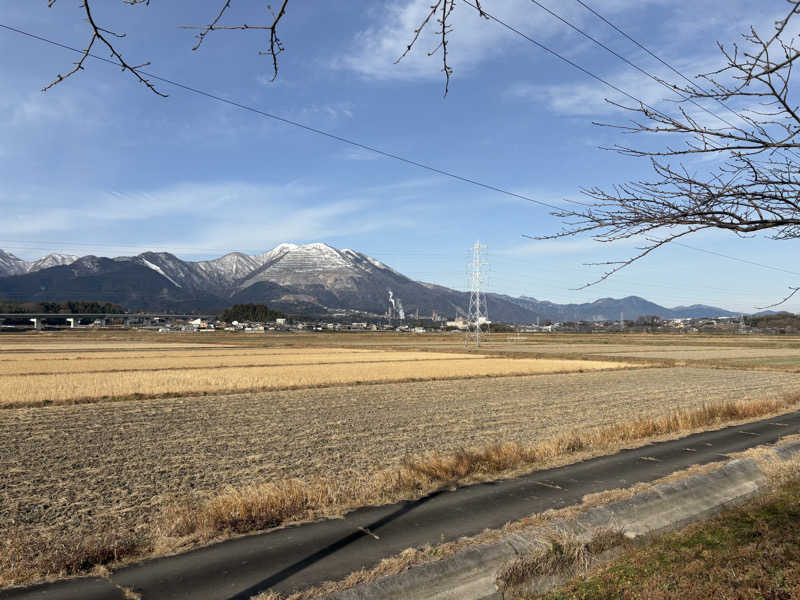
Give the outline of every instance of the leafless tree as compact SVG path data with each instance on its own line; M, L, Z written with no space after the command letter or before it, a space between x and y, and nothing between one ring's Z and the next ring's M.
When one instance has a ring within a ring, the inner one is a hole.
M744 237L763 231L774 240L800 239L800 116L791 81L793 65L800 55L795 40L788 33L790 25L800 12L800 1L790 0L788 15L776 22L774 32L765 37L753 28L742 36L744 44L727 47L718 43L725 65L715 72L698 76L696 85L670 85L676 93L676 111L659 110L646 104L617 106L636 115L628 125L608 125L633 134L657 134L674 138L674 144L655 150L616 145L610 148L627 156L649 158L654 177L617 185L608 191L595 187L583 190L586 199L554 214L565 222L562 232L535 239L553 239L589 233L600 243L633 238L647 240L636 255L624 261L597 263L608 267L604 275L584 287L600 282L664 245L699 231L710 229L727 230ZM696 108L701 104L708 112L691 111L690 103ZM690 161L694 157L705 157L704 162Z
M289 0L280 0L280 7L275 11L269 3L265 6L269 15L268 22L256 25L244 24L223 24L223 19L231 7L232 0L221 0L221 5L213 19L204 25L181 25L180 28L198 30L196 35L197 41L192 48L193 52L199 50L211 32L237 30L242 31L255 30L267 33L265 49L258 52L271 58L274 81L278 74L278 55L284 51L284 47L278 35L278 26L286 14ZM83 11L90 30L90 38L80 58L71 70L65 74L60 74L42 90L45 91L85 68L85 62L91 55L96 45L104 46L109 53L112 60L119 65L122 70L129 73L153 92L161 96L167 96L148 79L143 69L151 63L132 64L126 59L114 44L114 39L126 37L126 33L118 33L98 24L92 11L93 0L81 0L80 6ZM424 30L435 23L439 41L437 45L427 53L431 56L441 51L442 61L442 71L445 77L445 96L448 92L450 79L453 71L448 62L448 38L452 31L451 18L457 0L432 0L432 4L421 23L413 32L411 40L396 62L399 62L411 52ZM132 6L139 5L149 6L151 0L120 0L125 4ZM480 16L487 17L481 7L480 0L471 0L468 4L474 8ZM52 7L58 0L48 0L48 6Z

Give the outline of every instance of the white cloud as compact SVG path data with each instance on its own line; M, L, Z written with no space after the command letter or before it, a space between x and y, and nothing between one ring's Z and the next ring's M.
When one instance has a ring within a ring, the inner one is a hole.
M358 161L368 161L377 160L383 158L382 156L374 152L371 152L367 150L355 147L351 147L342 151L339 155L339 157L345 160Z
M602 252L607 252L615 248L627 248L640 245L645 241L641 238L620 240L611 244L597 242L590 238L566 238L553 240L533 240L509 247L505 249L496 251L494 254L513 257L555 256L581 254L595 257Z
M317 186L294 182L283 185L256 184L239 182L215 182L211 183L185 183L148 191L100 193L75 192L75 198L60 198L59 202L80 207L44 209L40 204L36 210L14 207L0 199L13 213L3 220L3 232L8 238L45 239L55 237L86 241L78 247L53 248L85 254L91 252L108 255L112 250L130 255L146 249L170 251L184 255L206 255L236 250L259 252L285 241L314 241L390 229L394 230L413 226L424 207L407 206L402 215L376 210L374 204L381 199L367 191L363 198L331 198L337 192ZM113 246L114 240L121 240L121 246ZM95 249L90 242L98 242Z
M599 75L612 86L600 81L581 76L574 82L545 85L519 81L511 85L505 93L509 99L541 102L548 105L550 109L559 114L575 116L586 116L620 114L620 109L614 105L637 106L636 102L625 93L651 106L670 112L676 112L676 103L681 97L651 77L624 65L612 73ZM720 58L718 54L675 61L671 64L689 77L717 69L720 65ZM645 64L643 69L666 82L685 83L665 67L654 68ZM700 121L706 116L713 117L695 105L684 103L683 107ZM725 112L718 104L712 102L706 108L715 113ZM718 120L714 126L722 124Z
M442 64L440 50L434 57L428 54L438 46L437 23L433 17L410 53L399 64L394 64L413 37L413 33L430 11L431 0L408 0L374 12L376 16L374 24L357 34L352 42L353 50L334 63L338 67L346 68L368 78L411 80L442 77ZM449 62L458 74L471 70L487 59L507 52L509 48L526 42L497 23L480 18L474 8L458 1L449 21L453 28L448 44ZM572 33L569 29L542 10L529 2L516 0L493 0L482 4L484 8L499 19L544 41ZM627 10L640 10L646 5L668 4L668 0L611 0L604 3L603 10L607 15L615 15ZM576 3L565 4L542 0L564 17L579 25L594 18Z
M411 217L377 213L368 201L354 200L345 200L291 210L279 210L253 218L242 219L243 214L197 232L195 245L227 248L253 252L261 252L285 241L309 242L368 233L384 229L396 230L414 225Z
M672 7L675 18L664 23L657 32L664 43L655 44L645 36L641 38L653 51L698 85L706 87L711 86L701 79L695 79L697 75L716 71L726 63L717 46L717 40L729 47L734 43L741 44L740 35L752 25L766 37L772 34L775 20L786 12L784 3L771 4L765 12L753 16L752 5L735 1L728 5L722 19L718 3L707 0L675 1ZM552 84L518 81L510 85L506 92L507 99L541 102L558 114L576 116L619 114L621 110L608 101L634 107L636 103L631 97L612 88L612 85L651 106L657 107L669 113L677 114L676 101L681 100L679 96L657 81L621 62L611 72L598 66L591 55L585 54L576 61L607 81L611 86L576 71L572 82ZM669 83L688 85L681 77L637 48L622 49L615 43L613 47L644 70ZM690 103L683 103L682 107L703 126L720 127L726 124L708 112L716 113L732 124L741 124L741 119L714 102L710 101L703 106L706 110ZM591 45L590 49L595 55L616 61L604 50ZM797 33L787 32L787 39ZM609 14L609 8L603 7L604 13ZM796 26L800 33L800 22Z
M10 131L12 129L21 129L27 132L33 127L40 128L51 127L53 123L69 122L74 126L83 128L100 126L107 113L102 104L89 94L82 91L66 90L55 88L48 92L35 91L27 92L7 88L0 90L0 128Z

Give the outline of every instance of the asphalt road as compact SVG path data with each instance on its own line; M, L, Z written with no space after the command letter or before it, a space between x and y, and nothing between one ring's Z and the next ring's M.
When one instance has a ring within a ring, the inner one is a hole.
M800 433L800 411L774 418L662 442L520 477L435 493L415 501L360 509L343 518L289 527L271 532L241 537L176 556L148 560L117 570L110 579L86 578L0 591L0 600L123 600L123 587L136 591L144 599L245 600L268 588L284 593L343 577L356 570L371 567L409 547L458 539L537 513L579 504L583 495L654 480L695 464L705 464L754 446L777 443L782 436Z

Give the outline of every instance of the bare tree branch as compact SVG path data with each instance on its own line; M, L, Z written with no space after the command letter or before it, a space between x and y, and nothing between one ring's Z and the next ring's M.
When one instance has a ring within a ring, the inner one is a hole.
M763 310L775 307L785 303L795 295L799 290L800 292L800 287L790 287L791 293L785 297L785 298L778 302L767 306L761 307L753 307L759 310Z
M122 39L126 34L120 34L108 29L98 26L93 17L89 0L82 0L81 4L92 32L90 40L82 54L80 59L75 63L75 67L65 75L59 74L56 79L41 90L46 91L84 68L84 62L90 55L95 42L99 41L107 47L111 56L119 65L123 72L128 71L140 82L157 95L167 98L167 94L161 92L147 79L140 72L141 68L151 64L147 62L137 65L132 65L125 60L121 54L109 40L107 36L113 36ZM149 4L149 0L123 0L128 4ZM48 6L52 7L56 0L49 0Z
M450 79L453 70L448 61L448 50L449 36L453 29L449 22L450 18L455 7L456 0L436 0L430 6L419 26L414 29L412 38L403 52L395 61L394 65L403 60L411 51L418 41L423 32L438 12L440 16L434 20L439 26L438 31L439 43L426 54L432 56L442 49L442 71L445 76L445 85L444 96L448 95ZM480 0L474 0L473 7L480 17L488 18L482 7Z
M198 41L191 50L195 51L199 49L205 40L207 35L213 31L226 30L260 30L268 32L266 51L259 51L259 54L268 54L272 57L273 69L272 81L276 80L278 73L278 55L285 50L277 33L278 24L285 15L289 0L283 0L276 14L269 3L266 8L273 18L270 25L251 25L247 24L237 25L219 25L220 21L231 5L231 0L225 0L217 15L209 24L202 26L181 26L182 29L199 29L200 31L197 35Z

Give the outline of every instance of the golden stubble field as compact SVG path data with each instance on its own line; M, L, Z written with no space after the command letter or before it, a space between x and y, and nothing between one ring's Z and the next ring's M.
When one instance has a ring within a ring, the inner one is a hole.
M202 345L193 357L179 346L171 353L155 348L149 353L135 346L135 353L119 352L116 356L94 343L95 354L87 353L79 346L54 350L51 345L30 344L27 352L19 352L18 346L0 356L0 407L90 402L113 399L138 398L318 387L381 382L493 377L542 373L586 371L623 368L631 366L620 360L515 359L462 353L414 352L332 348L284 349L275 352L243 347L235 355L227 348L215 349Z
M573 345L562 336L551 339L554 358L528 358L549 344L540 337L511 345L491 338L480 353L465 351L462 341L444 336L331 336L287 337L176 336L170 339L118 334L112 339L101 336L15 336L0 340L0 522L22 539L28 535L43 539L79 539L103 531L133 531L145 526L178 500L210 498L224 489L296 478L303 480L322 478L343 489L377 471L398 466L406 456L506 443L536 444L574 430L615 424L731 400L758 400L800 391L800 375L783 372L637 365L631 369L617 353L649 354L660 347L628 337L616 344L578 337ZM765 348L785 352L774 358L793 356L791 343L775 346L769 340L738 348L737 360L759 357ZM736 349L734 343L678 344L677 340L659 350L707 352ZM592 361L566 360L561 356L596 355L598 349L614 355Z

